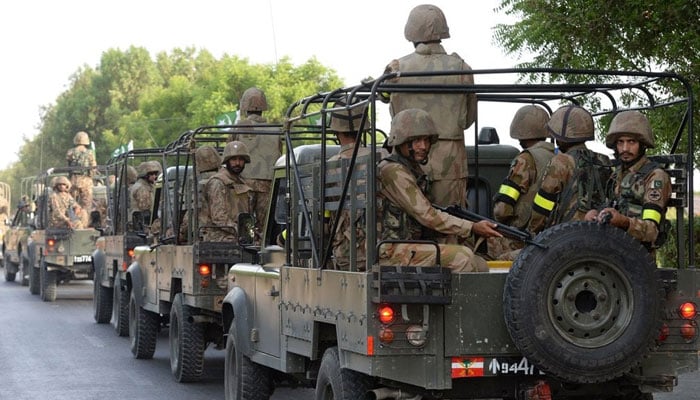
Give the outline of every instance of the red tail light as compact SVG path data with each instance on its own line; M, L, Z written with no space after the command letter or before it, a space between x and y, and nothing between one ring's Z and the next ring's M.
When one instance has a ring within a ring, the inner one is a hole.
M51 247L55 246L55 239L47 239L47 244L50 248Z
M201 264L199 265L199 269L198 271L201 276L207 276L211 275L211 268L209 265L205 264Z
M134 250L135 249L128 249L127 252L127 254L129 258L133 258L135 253Z
M667 340L670 332L670 328L669 327L665 322L660 329L659 334L657 338L658 342L663 342Z
M380 305L379 309L378 310L378 314L380 322L384 324L389 324L393 322L394 320L395 315L394 311L392 307L388 305Z
M694 321L692 322L687 322L681 325L680 330L681 335L685 340L690 341L694 340L696 338L697 334L697 327Z
M679 308L679 312L680 316L684 319L689 320L695 319L697 315L696 305L694 303L690 302L686 302L686 303L681 304Z
M393 342L394 338L394 332L389 328L382 328L379 334L379 338L382 343L389 344Z

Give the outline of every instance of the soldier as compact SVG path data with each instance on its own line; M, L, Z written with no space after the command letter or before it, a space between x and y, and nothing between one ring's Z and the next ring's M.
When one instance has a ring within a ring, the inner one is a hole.
M58 176L53 178L52 185L53 191L49 197L49 216L48 227L53 228L63 228L70 229L74 227L76 218L74 218L76 202L69 192L71 185L70 181L64 176Z
M216 149L211 146L200 146L195 152L195 168L197 175L197 182L198 188L197 192L198 198L198 210L196 214L198 219L199 232L195 233L200 237L205 237L206 227L211 225L210 208L207 196L204 195L204 189L208 181L213 175L217 173L222 163L221 158ZM187 233L189 229L189 210L187 210L180 226L179 237L180 242L187 242Z
M160 173L162 173L162 168L159 162L155 161L146 161L139 164L137 168L138 176L136 183L129 188L129 208L130 206L129 216L133 221L134 230L140 231L144 231L150 219L150 213L152 205L155 188L155 183Z
M228 141L242 141L250 151L250 164L243 175L251 189L252 203L252 212L255 217L256 230L259 235L264 230L264 223L271 191L274 164L282 153L282 141L280 135L274 135L247 133L236 133L231 134ZM253 125L266 123L266 119L261 114L268 109L268 106L264 92L257 88L253 87L246 90L241 97L239 108L243 119L235 123L239 125Z
M533 202L531 218L528 227L529 232L537 233L548 227L562 222L583 220L588 210L596 208L606 203L604 184L610 176L611 161L606 155L594 152L586 147L585 142L594 139L594 126L591 114L580 106L567 105L555 110L547 124L548 130L557 143L561 152L552 158L546 168Z
M439 93L418 94L414 93L392 93L390 100L390 111L393 116L405 109L418 108L428 112L435 124L438 140L431 148L431 153L427 163L423 167L431 182L428 194L430 201L442 206L453 205L466 206L466 190L468 173L464 131L475 122L477 111L477 100L474 93L451 94ZM415 52L398 59L391 61L386 68L385 73L400 72L448 71L470 71L471 67L455 52L448 56L440 41L450 37L446 19L442 11L434 5L419 5L410 12L404 31L405 38L414 43ZM473 74L427 77L400 77L393 81L397 83L456 84L474 84ZM454 243L456 238L437 237L439 241Z
M378 212L379 236L381 240L417 240L424 239L422 231L426 228L442 233L455 235L465 238L475 235L483 237L498 237L503 236L495 230L495 224L487 221L473 223L435 209L425 195L426 177L420 166L427 158L432 144L438 140L433 122L429 114L421 109L407 109L396 114L392 120L390 135L386 143L387 147L392 148L391 155L380 162L378 166L379 191L378 200ZM380 262L395 265L435 265L435 246L424 244L403 243L382 245L379 256ZM468 247L450 244L439 244L440 257L443 264L455 271L488 271L485 261L473 253Z
M250 213L251 189L241 176L246 164L252 162L246 145L239 141L231 141L225 147L223 153L223 163L225 168L220 170L206 182L202 203L208 204L208 213L213 227L207 229L203 240L210 242L224 242L229 241L234 242L238 240L237 223L239 213Z
M93 153L91 149L86 146L90 146L90 140L88 135L84 130L76 133L73 141L76 146L67 151L66 158L69 167L76 167L71 171L70 176L72 187L71 193L81 206L83 208L88 211L92 211L92 192L93 182L92 178L95 173L96 161Z
M31 206L26 195L23 195L21 198L19 203L17 207L17 214L15 218L16 225L21 227L25 227L30 225L32 218Z
M606 137L606 146L614 150L615 158L621 163L614 170L609 182L609 195L616 207L605 207L601 211L591 210L586 216L586 220L608 221L610 224L625 230L641 242L651 251L658 246L657 241L671 194L671 185L669 176L660 166L646 157L646 148L654 148L654 139L649 121L645 115L638 111L625 111L616 115L613 119Z
M534 105L527 105L518 109L510 125L510 136L518 140L523 150L512 161L509 173L499 188L499 193L495 196L493 214L495 219L502 223L510 225L522 230L527 228L531 216L532 202L538 189L547 164L554 155L554 144L546 141L548 134L546 125L549 120L549 114L544 108ZM488 253L492 258L507 259L513 259L517 252L512 252L523 247L523 243L505 238L494 238L488 240Z
M351 158L353 154L355 145L360 133L368 129L368 120L366 116L366 105L342 109L340 107L346 107L346 101L337 101L333 107L337 109L331 112L330 130L335 134L341 146L340 152L327 160L332 161ZM364 216L363 210L358 211L362 214L352 218L348 209L344 209L341 214L332 244L335 268L345 270L350 269L351 233L355 229L355 248L358 270L365 270L366 258L365 234L361 220ZM357 153L357 157L368 155L370 151L367 147L360 146ZM334 220L335 215L329 215L330 219L329 224ZM364 117L364 123L361 127L361 124Z

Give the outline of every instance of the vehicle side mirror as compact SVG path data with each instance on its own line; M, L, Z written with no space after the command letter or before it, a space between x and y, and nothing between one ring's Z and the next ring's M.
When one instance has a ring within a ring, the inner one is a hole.
M250 245L254 244L255 236L255 222L254 218L251 214L247 213L240 213L238 217L238 241L241 246Z
M494 127L482 127L479 133L478 138L478 144L499 144L500 140L496 130Z

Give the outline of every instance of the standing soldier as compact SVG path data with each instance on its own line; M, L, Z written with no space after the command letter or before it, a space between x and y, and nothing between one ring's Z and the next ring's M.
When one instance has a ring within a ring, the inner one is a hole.
M533 202L531 218L528 227L529 232L537 233L548 227L564 222L583 220L588 211L599 207L606 203L605 190L605 183L610 176L611 164L609 157L586 148L585 142L594 139L594 126L591 114L583 108L575 105L567 105L555 110L547 124L548 130L557 143L561 152L552 158L546 168Z
M93 195L92 190L93 186L93 182L92 178L95 172L96 162L94 155L91 149L86 146L90 146L90 140L88 135L85 131L81 131L75 134L73 142L76 146L67 151L66 158L69 167L75 167L70 173L72 188L71 193L78 203L88 212L92 211L93 207L92 203Z
M155 183L162 170L160 163L156 161L146 161L139 164L137 168L138 178L136 182L129 189L130 206L129 217L132 218L134 230L140 231L144 231L148 225L151 218L150 211L151 211L155 188Z
M651 251L658 247L659 232L664 221L666 210L671 194L671 185L669 176L659 165L646 157L646 148L654 148L654 139L649 121L645 115L638 111L625 111L616 115L613 119L606 137L606 146L614 150L615 157L620 163L613 172L608 185L610 198L617 208L607 207L600 211L592 210L586 216L587 220L607 221L612 225L625 230L632 236L641 242Z
M392 148L392 154L378 163L378 223L381 227L378 234L380 240L418 240L425 239L423 235L424 228L465 238L477 235L484 237L502 236L495 229L495 224L485 220L475 223L461 219L436 209L425 196L426 177L420 167L427 158L431 146L437 139L435 127L429 114L421 109L408 109L400 112L393 118L387 145ZM436 246L420 243L392 243L381 246L379 257L380 262L392 265L411 265L416 266L435 265ZM454 244L439 244L441 262L454 271L489 271L485 261L474 254L472 250L465 246Z
M474 93L447 94L443 93L391 93L390 108L391 115L397 115L400 111L411 108L423 109L429 113L435 124L438 140L431 148L431 154L423 167L430 181L428 197L433 203L443 206L453 205L466 206L466 192L468 175L464 131L475 122L477 111L477 100ZM433 5L419 5L410 12L404 31L405 38L414 44L415 52L390 62L384 73L401 72L455 71L470 71L471 67L456 53L448 55L441 44L441 40L450 37L446 19L441 9ZM423 77L398 77L393 82L404 84L417 83L440 85L450 84L455 85L474 84L474 77L470 74ZM437 237L440 242L455 242L457 238Z
M231 141L225 147L223 153L223 163L225 168L221 169L206 182L203 203L208 204L208 214L211 219L212 228L207 228L204 240L208 242L234 242L238 240L237 221L240 213L250 213L251 189L241 176L246 164L252 162L246 145L239 141Z
M523 150L512 161L509 173L499 188L499 193L495 196L493 213L495 220L522 230L527 228L530 219L532 208L532 202L538 189L547 164L554 155L554 144L546 141L548 136L547 125L549 114L544 108L534 105L527 105L518 109L510 125L510 136L518 140ZM492 258L507 259L512 259L515 254L513 251L523 247L523 243L506 238L496 238L488 240L488 253Z
M76 202L69 192L71 185L70 181L64 176L56 176L52 182L53 191L49 197L49 216L48 227L53 228L61 228L70 229L74 227L76 218L71 216L75 213Z
M257 234L261 234L264 228L264 221L270 196L273 176L273 170L275 163L282 153L282 143L281 136L277 135L246 133L237 133L233 132L228 141L239 141L245 144L250 153L250 164L243 175L251 189L252 203L251 211L255 217L256 230ZM243 119L235 123L239 125L249 125L264 124L268 121L261 114L267 110L268 106L264 92L255 86L246 90L241 97L239 108Z

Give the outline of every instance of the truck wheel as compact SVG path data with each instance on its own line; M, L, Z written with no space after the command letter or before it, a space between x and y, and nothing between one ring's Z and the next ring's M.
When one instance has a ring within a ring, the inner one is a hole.
M20 254L21 266L21 285L24 286L28 286L29 284L29 264L27 259L22 256L22 254Z
M646 250L639 242L622 230L612 226L583 222L573 222L555 226L539 234L535 240L548 247L528 246L522 251L514 263L506 279L504 294L504 311L506 326L518 349L532 362L546 373L570 382L589 383L609 381L626 373L652 349L660 324L660 299L655 276L656 266Z
M274 388L272 379L271 370L264 366L254 363L239 350L241 348L236 328L235 318L229 329L226 344L225 369L224 383L225 387L225 400L269 400Z
M42 301L47 302L54 302L56 298L57 284L57 275L56 271L48 271L46 263L42 258L40 269L40 297Z
M132 292L130 296L129 307L129 327L130 345L131 351L135 358L140 359L152 359L155 352L158 331L160 322L158 314L145 310L140 306L136 304L135 294Z
M322 359L317 379L314 400L350 400L363 398L368 391L372 389L371 379L363 374L345 368L341 368L339 358L338 347L331 347L325 351Z
M121 337L128 336L129 334L129 305L130 293L127 291L126 286L122 288L119 278L115 278L115 285L113 289L112 314L112 325L114 328L117 335Z
M203 375L204 363L205 340L203 326L195 322L192 318L194 314L192 308L184 304L183 295L179 292L174 298L170 313L169 335L171 372L178 382L190 382L198 380Z
M38 268L34 264L30 262L28 267L29 271L29 290L32 295L37 295L40 291L40 272Z
M3 258L3 264L5 271L5 281L8 282L14 282L16 277L15 266L10 260L8 253L4 253Z
M112 288L102 286L100 277L101 273L97 273L93 280L93 314L95 321L99 324L107 323L110 321L112 312L112 301L113 299Z

